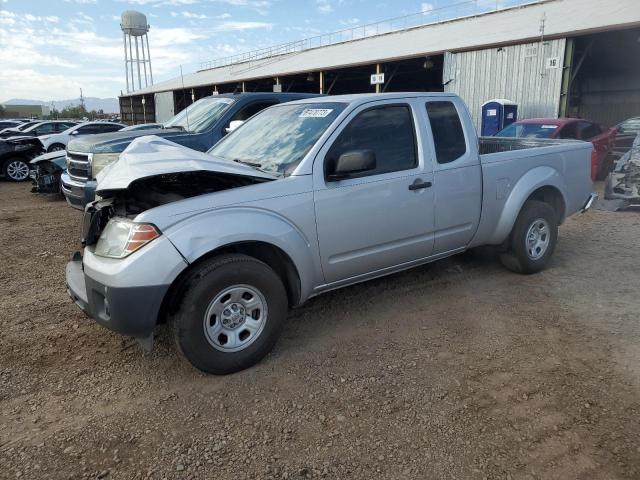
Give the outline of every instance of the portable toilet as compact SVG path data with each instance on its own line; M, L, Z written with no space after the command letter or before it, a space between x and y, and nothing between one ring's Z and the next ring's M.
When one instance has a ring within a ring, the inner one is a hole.
M494 99L488 101L482 105L482 115L481 136L493 136L507 126L513 123L517 120L517 112L518 108L517 104L509 100L503 99Z

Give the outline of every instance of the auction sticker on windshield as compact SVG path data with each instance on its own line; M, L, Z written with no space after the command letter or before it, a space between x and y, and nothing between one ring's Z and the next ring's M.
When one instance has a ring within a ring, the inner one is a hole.
M304 109L299 116L301 118L324 118L328 116L334 109Z

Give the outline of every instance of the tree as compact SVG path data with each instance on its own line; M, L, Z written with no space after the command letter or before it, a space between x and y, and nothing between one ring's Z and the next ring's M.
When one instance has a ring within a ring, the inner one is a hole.
M6 113L6 111L3 105L0 104L0 118L4 118Z
M62 109L59 113L59 117L64 118L68 118L81 119L85 117L88 117L88 113L85 107L81 105L77 106L69 106Z

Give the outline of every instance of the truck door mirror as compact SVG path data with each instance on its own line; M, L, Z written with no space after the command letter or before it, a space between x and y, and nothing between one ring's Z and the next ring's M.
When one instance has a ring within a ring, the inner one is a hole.
M234 120L233 122L232 120L227 128L225 128L225 133L230 133L242 125L245 122L242 120Z
M362 173L375 170L376 166L376 158L374 152L369 150L358 150L344 153L336 161L334 169L327 176L330 181L334 181L343 179Z

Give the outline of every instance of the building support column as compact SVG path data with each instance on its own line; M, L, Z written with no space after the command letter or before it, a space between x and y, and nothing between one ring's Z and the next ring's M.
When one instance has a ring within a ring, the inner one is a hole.
M381 93L381 86L380 84L376 84L375 87L375 93ZM378 76L381 72L381 68L379 63L377 63L376 66L376 73Z
M320 94L324 94L324 73L325 72L321 71L319 73L320 93L319 91Z
M573 74L573 61L575 49L575 40L572 38L566 38L565 50L561 91L559 110L559 117L565 117L568 115L570 104L571 82Z

